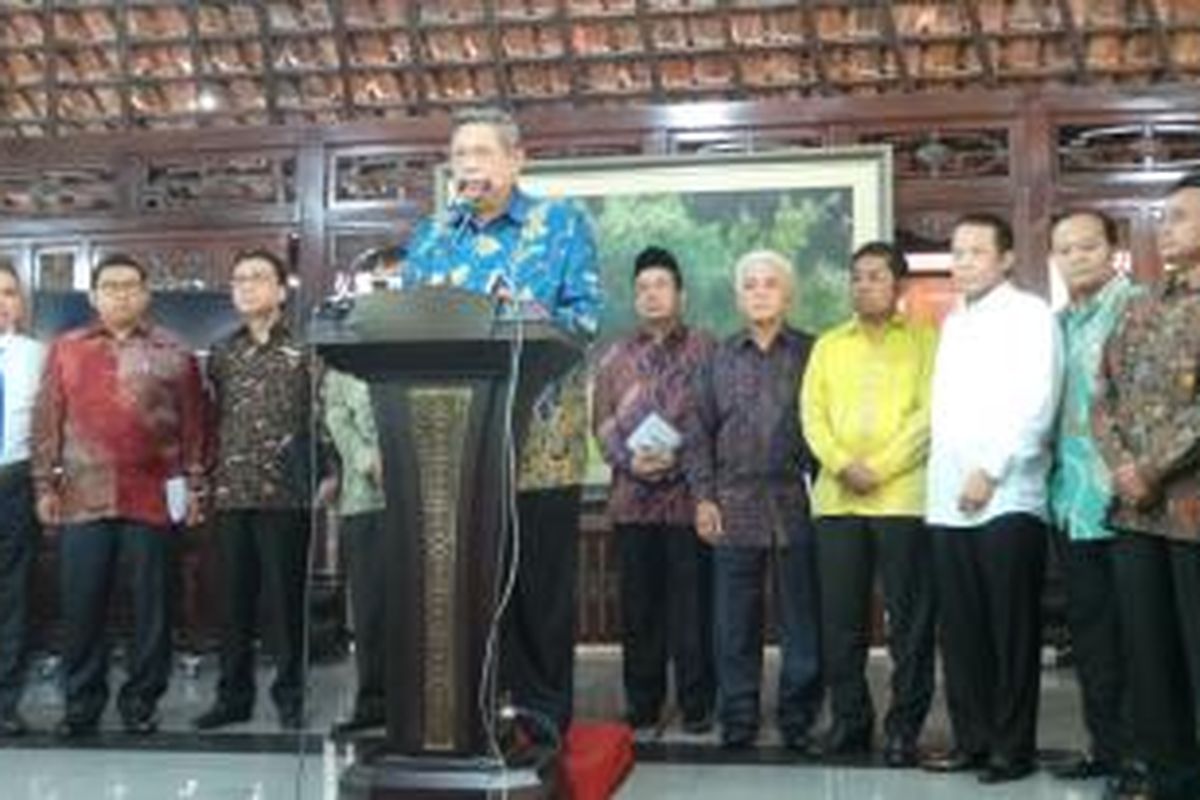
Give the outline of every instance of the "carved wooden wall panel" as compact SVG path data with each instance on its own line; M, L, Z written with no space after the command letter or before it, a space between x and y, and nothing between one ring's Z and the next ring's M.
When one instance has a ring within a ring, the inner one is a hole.
M379 106L398 117L349 124L226 130L121 133L56 140L0 138L0 252L44 288L71 288L96 257L113 249L129 250L149 262L156 287L173 290L220 288L232 253L247 246L269 246L298 267L303 281L296 309L302 314L362 252L401 243L433 201L432 168L443 160L448 121L441 113L411 118L403 107ZM1168 183L1200 163L1200 98L1186 85L1141 90L1049 89L1032 83L1023 89L895 96L807 98L689 105L626 105L592 110L531 109L520 114L527 151L534 158L746 152L780 148L887 142L895 149L896 238L912 252L943 252L955 217L965 210L993 210L1012 217L1017 231L1019 280L1035 288L1046 288L1046 236L1051 214L1074 205L1099 205L1124 221L1133 272L1150 278L1159 270L1154 243L1157 198ZM584 638L609 638L616 618L613 567L602 524L589 517L580 610ZM605 79L618 86L639 64L608 53L562 75L578 92L592 91L588 68L611 67ZM888 20L847 13L849 6L816 3L855 23L845 42L874 41ZM752 8L737 35L792 36L764 31L776 12ZM674 57L663 56L644 74L652 89L674 79ZM802 45L789 58L826 71L835 57ZM904 41L883 54L895 60L895 80L920 84L903 56ZM453 7L442 28L474 24L469 6ZM303 69L283 66L270 80L305 81ZM517 56L502 81L506 91L519 92ZM432 69L410 75L420 96L434 90L422 77L440 72ZM534 5L516 3L512 18L530 26ZM1031 28L1005 29L1008 38L1046 38ZM273 69L279 56L273 46L262 51L263 69ZM439 66L437 70L473 72L481 67L465 63ZM241 49L258 42L233 39L208 43ZM998 70L994 52L977 50L974 57ZM354 6L367 16L386 6L377 2ZM704 35L705 27L688 24L683 35ZM210 26L235 24L233 11ZM953 31L922 36L960 37ZM689 58L720 59L719 52ZM0 104L14 92L0 89ZM296 114L316 113L302 104Z

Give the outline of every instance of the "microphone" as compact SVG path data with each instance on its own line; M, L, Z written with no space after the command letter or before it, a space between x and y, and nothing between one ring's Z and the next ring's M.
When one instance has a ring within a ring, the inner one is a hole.
M499 302L504 302L513 299L513 293L508 276L503 271L495 270L489 280L487 287L487 294L494 298Z
M492 193L493 189L492 181L487 178L478 179L456 178L453 184L453 193L448 205L451 210L475 210L486 196ZM464 194L469 187L477 190L468 195Z

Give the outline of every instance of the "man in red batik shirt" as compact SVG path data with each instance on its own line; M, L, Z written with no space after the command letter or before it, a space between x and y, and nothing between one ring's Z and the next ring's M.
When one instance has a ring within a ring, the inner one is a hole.
M95 733L108 698L107 653L104 632L109 594L118 560L125 557L131 570L135 631L127 678L117 699L126 732L147 734L157 729L157 702L167 687L171 658L167 589L170 537L173 522L199 523L204 471L206 401L198 365L189 350L171 334L144 318L150 299L144 267L128 256L114 255L103 259L92 271L90 300L99 317L92 323L59 336L50 347L34 417L32 466L39 517L48 529L60 529L61 599L64 630L62 661L67 709L56 731L66 738Z

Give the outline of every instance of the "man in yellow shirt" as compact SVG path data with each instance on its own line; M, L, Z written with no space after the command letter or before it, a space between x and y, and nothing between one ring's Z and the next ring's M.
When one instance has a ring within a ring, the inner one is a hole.
M813 497L820 592L822 669L831 695L831 725L820 746L826 756L870 751L875 715L864 671L868 644L867 624L876 560L881 574L889 627L888 641L893 664L891 704L884 722L886 764L895 767L913 766L917 760L917 740L930 705L934 686L934 587L930 538L922 520L924 508L925 462L928 454L930 382L937 340L932 328L909 321L896 310L908 266L901 252L889 243L873 242L861 247L852 257L851 288L855 317L823 334L815 345L801 391L801 418L806 437L821 466Z

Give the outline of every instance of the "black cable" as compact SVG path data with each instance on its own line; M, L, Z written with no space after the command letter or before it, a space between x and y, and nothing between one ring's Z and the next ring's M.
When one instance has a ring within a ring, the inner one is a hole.
M315 348L309 343L305 346L309 385L309 399L307 421L309 427L308 448L309 467L307 471L308 485L304 487L309 508L305 569L301 602L302 606L300 703L301 723L296 742L298 763L295 773L293 797L297 800L303 800L307 757L306 738L308 712L311 636L311 602L316 543L318 505L315 500L319 479L320 459L319 436L320 421L316 413L319 408L320 377L317 367ZM283 624L283 620L277 620L275 624Z
M496 574L504 574L503 581L499 584L495 610L490 621L478 691L477 700L490 754L501 766L502 771L508 769L499 740L498 719L505 716L499 707L500 648L503 618L514 593L520 563L521 543L521 529L518 502L518 469L516 441L514 426L516 396L519 385L525 333L523 316L518 312L514 337L510 345L509 379L506 389L504 410L502 492L503 502L501 541L496 549ZM501 797L508 796L506 787Z

